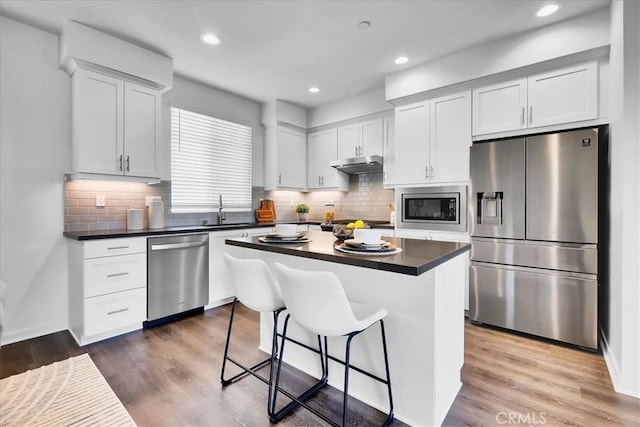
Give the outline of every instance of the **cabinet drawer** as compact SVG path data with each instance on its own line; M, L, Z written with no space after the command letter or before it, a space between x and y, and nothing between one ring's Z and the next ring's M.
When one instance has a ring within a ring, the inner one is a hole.
M137 253L146 253L146 238L142 237L137 238L130 238L108 239L91 241L85 242L84 251L84 258L90 258Z
M84 297L92 297L136 288L147 285L146 253L138 253L138 254L114 256L108 257L92 258L84 260Z
M100 296L85 299L84 304L84 336L90 336L99 334L138 323L142 324L146 317L146 287Z

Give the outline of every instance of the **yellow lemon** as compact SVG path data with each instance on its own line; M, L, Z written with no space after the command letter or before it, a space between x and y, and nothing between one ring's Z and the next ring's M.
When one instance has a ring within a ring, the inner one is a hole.
M356 228L356 227L355 223L352 222L347 224L347 228Z
M364 228L365 226L365 225L364 221L360 220L358 220L354 222L355 228Z

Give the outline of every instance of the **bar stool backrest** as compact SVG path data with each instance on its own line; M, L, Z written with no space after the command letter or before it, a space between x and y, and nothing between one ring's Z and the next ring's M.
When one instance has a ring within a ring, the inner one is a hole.
M284 308L285 304L280 294L280 290L277 282L273 275L264 261L260 259L239 259L225 253L225 262L230 275L237 299L243 304L252 310L261 312L274 311Z
M288 312L295 322L313 333L325 336L341 336L362 329L352 310L340 280L334 273L325 271L306 271L293 269L276 262L274 268L280 284L282 297L287 307Z

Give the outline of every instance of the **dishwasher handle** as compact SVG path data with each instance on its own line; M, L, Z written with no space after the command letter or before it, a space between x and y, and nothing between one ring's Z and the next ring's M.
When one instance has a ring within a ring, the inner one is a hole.
M179 243L167 244L151 245L150 248L152 251L161 250L179 249L205 246L209 243L206 241L202 242L195 242Z

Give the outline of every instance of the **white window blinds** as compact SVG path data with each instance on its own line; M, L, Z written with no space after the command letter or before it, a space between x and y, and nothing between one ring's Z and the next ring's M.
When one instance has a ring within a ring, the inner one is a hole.
M218 209L219 194L223 196L223 206L226 211L251 211L252 157L252 131L250 127L178 108L171 108L171 194L172 212L210 212Z

